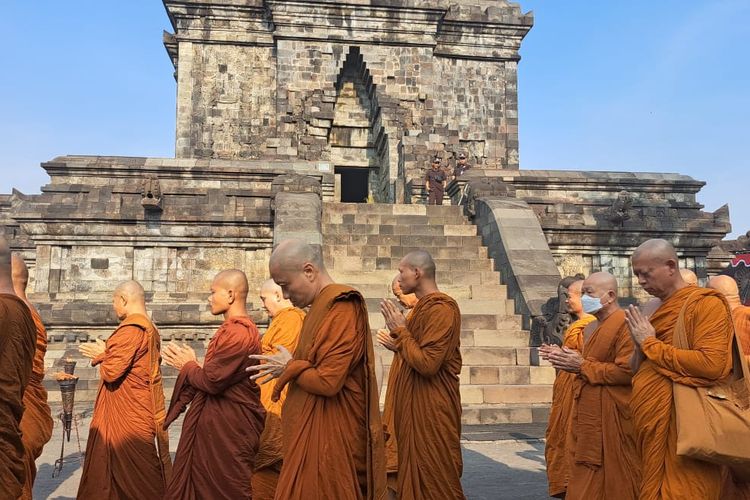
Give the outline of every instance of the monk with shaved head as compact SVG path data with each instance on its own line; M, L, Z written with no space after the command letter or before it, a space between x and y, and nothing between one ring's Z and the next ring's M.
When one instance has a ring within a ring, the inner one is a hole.
M698 280L697 276L694 272L690 270L685 268L681 268L680 273L683 280L686 284L696 286L698 285Z
M382 428L374 368L374 354L365 301L361 294L350 287L334 283L325 268L319 248L311 246L299 240L284 240L274 250L269 263L270 275L296 307L309 307L293 357L286 349L280 348L278 354L253 356L266 362L250 370L259 372L252 377L263 381L278 378L271 399L278 400L284 388L289 386L281 417L284 446L284 458L275 497L283 500L366 499L381 499L385 491L385 475Z
M574 407L574 392L577 373L557 369L553 386L552 401L545 438L545 456L549 495L553 497L564 498L570 473L570 462L566 447L571 430L572 414ZM597 319L592 315L584 312L581 304L583 280L572 277L562 279L560 287L567 285L566 309L574 321L567 327L563 338L562 347L579 353L583 351L583 333L585 326ZM560 350L560 346L545 343L538 350L543 359L548 360L549 354Z
M565 347L549 353L548 359L556 369L576 374L573 391L575 395L566 449L570 466L570 471L565 498L576 500L635 499L639 497L640 474L629 407L631 374L630 361L634 346L625 320L625 314L618 304L617 281L612 274L605 272L592 273L583 283L581 300L583 311L596 317L596 321L584 327L582 352Z
M266 411L265 426L261 435L259 451L256 457L254 474L252 480L254 500L273 500L283 460L283 444L281 424L281 414L288 387L283 390L276 401L271 398L276 385L275 379L263 384L259 383L261 394L261 401ZM305 315L301 309L294 307L290 300L284 298L282 288L271 279L261 285L260 294L261 302L271 321L268 329L261 339L261 353L268 356L277 354L282 347L291 353L295 351Z
M12 281L10 248L4 237L0 236L0 490L5 498L15 499L21 495L26 479L25 455L20 426L24 409L22 402L24 391L31 377L35 350L36 331L30 310L23 300L16 295Z
M199 363L193 349L185 345L170 344L165 347L163 355L166 364L175 368L180 372L175 386L165 424L165 429L189 406L183 424L174 464L174 473L163 498L173 500L228 499L236 500L252 498L252 471L266 414L260 401L260 389L248 379L244 370L253 362L247 357L260 352L260 335L247 311L248 281L243 271L227 270L217 274L211 285L208 301L212 315L222 315L225 320L209 342L203 364Z
M436 281L436 265L427 251L415 251L406 255L399 264L399 284L405 294L415 293L418 302L407 319L392 301L382 301L381 308L391 339L394 358L386 395L386 407L392 407L394 432L398 459L396 487L397 499L465 499L460 480L463 466L460 447L461 411L459 380L462 364L460 351L461 313L455 300L439 291Z
M160 365L160 334L149 318L146 310L144 290L138 282L128 281L118 286L113 295L113 309L121 323L105 342L97 339L95 343L82 344L79 349L84 356L90 358L92 366L98 366L101 380L95 403L86 450L86 455L77 499L92 499L161 498L171 473L171 460L168 447L168 436L162 429L165 417L164 395Z
M26 290L29 279L29 273L26 265L20 254L14 253L12 257L12 280L16 295L24 301L29 308L36 328L36 350L33 364L32 375L24 392L23 403L25 410L20 425L25 454L26 479L20 499L31 500L36 470L35 461L41 455L44 445L51 439L53 427L53 421L50 408L47 401L47 392L43 384L45 370L44 359L47 348L47 334L39 313L26 296Z
M655 239L647 241L638 247L632 257L633 272L644 290L661 301L659 307L648 317L632 305L625 313L635 346L633 365L638 368L633 377L631 406L636 434L636 441L642 466L641 499L697 498L711 500L721 498L722 466L678 455L676 450L677 434L673 397L673 385L674 381L691 386L710 386L729 375L732 364L730 347L733 333L732 316L726 300L718 291L688 285L680 275L676 251L666 240ZM688 344L684 346L675 333L677 329L683 330Z

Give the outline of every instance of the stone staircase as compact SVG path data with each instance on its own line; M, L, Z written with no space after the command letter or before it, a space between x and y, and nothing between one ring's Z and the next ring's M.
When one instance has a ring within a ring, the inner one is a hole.
M438 287L458 301L462 314L462 339L463 369L460 376L464 424L523 423L547 421L555 370L548 366L531 366L531 350L528 346L529 333L523 329L520 315L515 314L515 303L507 298L507 292L474 226L462 214L460 207L450 206L325 203L323 211L324 256L326 264L334 280L356 287L366 298L373 332L385 325L379 309L381 299L391 297L390 284L397 272L399 260L410 251L420 249L429 250L436 262ZM376 350L383 359L386 380L393 354L377 345Z

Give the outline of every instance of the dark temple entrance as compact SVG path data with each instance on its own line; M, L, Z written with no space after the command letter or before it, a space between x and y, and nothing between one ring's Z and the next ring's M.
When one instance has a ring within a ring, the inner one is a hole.
M341 175L341 202L352 203L366 203L368 196L368 183L369 169L365 168L349 167L335 167L335 173Z

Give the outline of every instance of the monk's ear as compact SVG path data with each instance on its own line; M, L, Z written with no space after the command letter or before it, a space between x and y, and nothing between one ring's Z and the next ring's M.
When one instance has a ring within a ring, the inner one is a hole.
M308 262L303 265L302 270L303 273L308 280L308 281L312 282L315 278L317 271L315 267L312 263Z
M230 289L228 289L226 290L227 294L227 301L231 306L235 300L236 296L234 290Z

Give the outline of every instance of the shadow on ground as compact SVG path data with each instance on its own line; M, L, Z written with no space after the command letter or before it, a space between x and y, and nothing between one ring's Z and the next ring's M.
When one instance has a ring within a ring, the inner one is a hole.
M540 441L518 442L512 445L510 441L478 445L466 444L463 449L464 471L462 482L468 500L530 499L547 499L547 486L544 457L544 443Z

